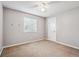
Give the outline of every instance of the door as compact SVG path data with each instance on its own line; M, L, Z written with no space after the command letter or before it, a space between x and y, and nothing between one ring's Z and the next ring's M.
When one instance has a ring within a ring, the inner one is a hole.
M51 18L47 19L48 25L48 40L56 41L56 17Z

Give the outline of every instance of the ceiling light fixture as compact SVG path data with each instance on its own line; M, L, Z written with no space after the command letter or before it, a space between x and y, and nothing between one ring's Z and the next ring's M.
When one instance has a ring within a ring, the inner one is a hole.
M44 12L47 10L45 8L41 8L41 11Z
M41 11L44 12L46 11L48 7L48 3L46 2L40 2L39 6Z

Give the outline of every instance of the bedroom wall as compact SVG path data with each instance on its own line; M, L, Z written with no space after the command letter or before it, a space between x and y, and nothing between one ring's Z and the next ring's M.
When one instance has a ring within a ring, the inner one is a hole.
M56 16L56 30L57 28L56 32L57 30L56 36L57 38L56 39L57 41L65 43L76 47L79 47L79 7L77 8L75 8L71 10L67 11Z
M3 39L3 10L1 2L0 3L0 55L2 51Z
M8 46L21 43L25 42L29 42L33 41L37 40L35 41L42 39L44 39L44 33L45 35L44 29L45 31L44 27L45 23L44 25L45 21L44 22L45 19L41 17L39 17L25 13L23 13L19 11L14 10L7 8L5 8L3 9L4 13L4 44L2 45L7 46ZM26 33L28 32L24 32L24 17L28 17L33 18L37 20L37 32L33 33L34 32Z

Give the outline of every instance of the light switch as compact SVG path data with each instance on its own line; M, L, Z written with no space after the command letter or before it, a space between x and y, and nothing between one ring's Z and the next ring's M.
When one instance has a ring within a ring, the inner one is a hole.
M13 24L10 25L13 26Z

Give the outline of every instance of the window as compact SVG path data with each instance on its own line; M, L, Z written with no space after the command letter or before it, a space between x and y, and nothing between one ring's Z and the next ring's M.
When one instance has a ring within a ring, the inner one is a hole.
M24 32L37 32L37 20L35 19L24 17Z

